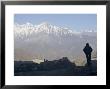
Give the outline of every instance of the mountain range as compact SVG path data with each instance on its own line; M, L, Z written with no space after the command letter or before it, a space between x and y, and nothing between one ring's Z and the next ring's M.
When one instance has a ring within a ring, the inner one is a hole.
M23 61L36 59L43 60L43 59L52 60L59 59L63 57L67 57L71 60L80 59L85 59L85 54L84 56L83 49L84 47L87 42L90 43L91 47L93 48L92 57L96 57L97 55L97 32L92 30L81 31L77 31L73 29L69 28L59 27L51 24L47 22L44 22L38 25L34 25L31 23L20 24L16 23L14 25L14 50L15 60Z

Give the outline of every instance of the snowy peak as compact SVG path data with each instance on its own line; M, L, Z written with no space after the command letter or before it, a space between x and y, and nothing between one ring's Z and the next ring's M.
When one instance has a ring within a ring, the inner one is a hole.
M19 24L15 24L14 29L15 31L15 35L19 35L17 34L24 35L31 35L32 33L36 34L35 33L37 34L42 32L48 34L60 35L64 35L68 34L72 35L74 32L73 31L68 29L69 28L64 29L66 28L57 27L59 26L51 25L50 23L46 22L44 22L38 25L34 25L28 22L28 23L20 25Z
M50 24L48 22L44 22L39 25L41 26L48 27Z
M65 28L56 26L51 24L46 21L44 22L42 22L42 23L38 25L34 25L28 22L24 24L17 24L17 22L14 26L14 33L15 37L21 37L19 38L23 37L21 38L25 37L29 37L34 35L41 34L41 33L50 35L51 34L57 36L66 36L64 35L70 36L81 35L82 33L86 33L84 32L80 32L73 30L69 28Z
M49 31L53 30L53 31L57 30L61 30L61 28L50 24L51 23L45 22L42 23L36 26L40 29L47 30L48 31L49 29Z
M69 32L66 28L66 30L63 28L53 25L52 25L48 23L44 23L46 22L43 23L39 25L38 26L39 31L42 31L47 33L48 34L53 34L58 35L67 34Z

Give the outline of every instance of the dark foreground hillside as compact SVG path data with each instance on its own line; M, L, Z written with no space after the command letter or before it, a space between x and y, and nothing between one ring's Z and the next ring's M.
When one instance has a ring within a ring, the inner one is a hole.
M50 61L46 61L39 64L29 61L15 61L14 64L14 75L17 76L96 76L97 74L97 62L96 60L92 60L91 65L92 66L86 66L88 65L82 66L77 66L73 63L72 63L68 60L69 59L65 57L63 58L58 60Z

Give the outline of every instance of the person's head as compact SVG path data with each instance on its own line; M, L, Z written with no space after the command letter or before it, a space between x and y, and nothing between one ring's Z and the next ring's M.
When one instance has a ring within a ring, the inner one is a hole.
M86 43L86 46L89 46L89 43Z

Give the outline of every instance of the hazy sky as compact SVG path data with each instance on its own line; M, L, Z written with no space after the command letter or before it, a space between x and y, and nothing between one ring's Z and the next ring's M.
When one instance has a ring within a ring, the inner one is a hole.
M33 24L37 24L36 25L41 23L43 22L47 22L53 25L55 25L61 27L67 27L77 30L87 30L85 29L90 30L96 30L97 24L97 15L95 14L15 14L14 18L14 22L19 24L23 24L29 22Z

